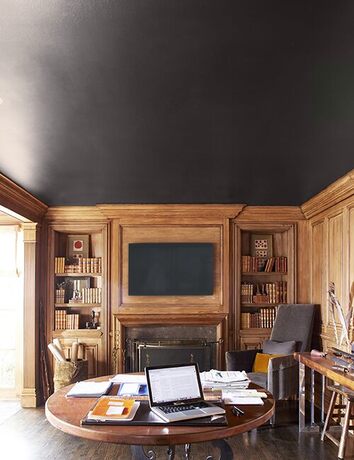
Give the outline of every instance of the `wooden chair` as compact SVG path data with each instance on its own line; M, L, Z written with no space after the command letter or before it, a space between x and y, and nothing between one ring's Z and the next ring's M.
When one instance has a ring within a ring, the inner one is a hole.
M349 421L354 418L351 414L352 404L354 401L354 392L340 385L327 385L327 389L331 392L331 399L325 422L321 436L321 441L324 441L325 437L329 438L335 445L339 446L338 456L339 460L344 458L347 438L349 429L354 429L354 426L349 426ZM330 422L332 418L338 418L338 424L343 416L344 418L340 439L340 440L337 439L329 432ZM340 397L345 398L347 404L336 404L337 398ZM339 412L333 415L333 413L335 409Z

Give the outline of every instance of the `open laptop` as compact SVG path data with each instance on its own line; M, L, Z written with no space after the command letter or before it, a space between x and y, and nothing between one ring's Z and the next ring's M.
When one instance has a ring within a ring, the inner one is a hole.
M199 374L198 364L186 364L166 366L153 366L144 368L147 380L149 396L149 401L151 410L165 421L170 422L178 421L224 414L225 410L218 406L209 403L204 400Z

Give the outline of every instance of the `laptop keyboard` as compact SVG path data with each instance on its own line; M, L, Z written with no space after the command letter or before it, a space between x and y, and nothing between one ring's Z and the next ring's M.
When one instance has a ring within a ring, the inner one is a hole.
M177 413L177 412L193 410L198 409L205 407L209 407L207 403L199 402L201 403L187 404L174 405L168 406L170 405L164 406L158 406L159 409L163 412L167 414L172 413Z

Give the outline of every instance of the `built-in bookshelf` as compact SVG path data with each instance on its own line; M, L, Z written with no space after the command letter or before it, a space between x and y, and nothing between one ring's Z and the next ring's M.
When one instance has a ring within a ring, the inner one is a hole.
M236 283L235 298L236 326L238 330L240 348L259 348L263 340L270 336L277 312L278 305L295 301L294 289L294 227L290 225L274 224L270 226L255 224L242 224L237 226L235 236L240 252L235 259L235 265L236 278L240 281Z
M76 341L83 345L83 357L89 359L89 376L94 376L103 373L107 359L105 350L107 341L106 272L107 260L107 227L100 225L75 226L57 224L50 226L49 231L49 297L52 313L48 315L48 325L51 337L59 338L68 358L70 357L71 344Z
M102 257L83 257L81 253L77 255L58 256L54 258L54 272L55 292L54 307L55 305L54 330L73 329L100 329L101 325L100 321L102 298ZM87 241L88 246L87 253L90 249L90 237ZM71 244L72 238L68 239L66 244Z

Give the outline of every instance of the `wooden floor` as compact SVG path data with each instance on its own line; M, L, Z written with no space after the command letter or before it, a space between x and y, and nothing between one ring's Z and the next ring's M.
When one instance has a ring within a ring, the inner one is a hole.
M79 459L106 460L129 460L131 456L130 449L126 446L88 441L63 433L51 426L46 420L43 407L36 409L22 409L0 424L0 458L5 460L40 460L44 459L57 460L75 460ZM295 416L293 412L287 422L279 419L279 426L275 428L263 428L229 439L229 443L232 448L235 459L260 460L275 460L280 459L305 460L309 459L324 460L337 458L337 448L328 440L322 443L317 433L298 434ZM192 445L192 460L204 459L208 455L214 455L214 458L218 458L218 450L208 443ZM351 439L347 451L346 460L354 460L354 445ZM158 454L158 459L165 459L166 449L160 447L155 449ZM183 451L181 446L177 446L175 460L183 459Z

